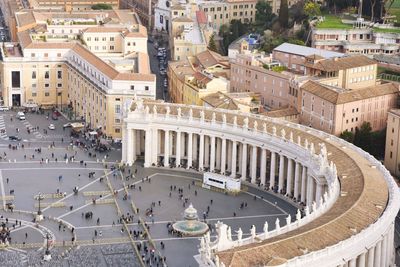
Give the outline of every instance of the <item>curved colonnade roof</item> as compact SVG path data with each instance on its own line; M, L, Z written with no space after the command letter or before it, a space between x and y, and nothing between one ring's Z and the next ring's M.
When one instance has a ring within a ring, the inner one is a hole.
M145 106L149 106L149 112L153 114L153 106L157 104L157 114L166 114L166 107L169 106L171 115L177 115L177 110L180 106L182 116L188 116L190 108L194 118L200 118L200 111L204 110L206 120L212 120L212 113L216 112L216 121L222 122L222 114L226 114L226 123L233 124L233 117L237 115L237 124L239 128L243 123L243 118L248 117L249 121L248 125L252 128L254 121L257 121L259 129L265 121L269 133L274 125L279 133L283 128L287 134L293 131L293 140L297 140L297 136L301 137L303 146L306 139L315 146L317 153L319 148L318 143L325 143L328 154L328 160L335 162L341 186L341 194L330 210L306 225L289 232L263 241L223 251L217 253L220 260L227 266L243 267L252 266L273 266L285 263L287 260L331 246L349 238L367 227L378 219L384 211L389 197L388 186L382 173L376 168L372 168L370 162L357 152L338 143L331 139L326 140L304 131L281 124L273 122L251 114L241 113L234 114L225 110L218 109L212 110L203 109L202 107L173 105L168 103L145 102ZM131 109L135 109L134 103Z

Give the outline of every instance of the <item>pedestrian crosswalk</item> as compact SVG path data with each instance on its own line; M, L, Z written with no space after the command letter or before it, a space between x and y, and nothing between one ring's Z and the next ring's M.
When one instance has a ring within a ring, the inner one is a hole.
M0 117L0 138L5 140L9 139L7 137L7 134L5 124L4 117L2 114Z
M43 136L40 132L35 129L35 130L32 131L31 129L31 132L36 138L41 139L43 138ZM32 129L34 128L29 121L25 120L26 121L23 121L24 126L27 128Z

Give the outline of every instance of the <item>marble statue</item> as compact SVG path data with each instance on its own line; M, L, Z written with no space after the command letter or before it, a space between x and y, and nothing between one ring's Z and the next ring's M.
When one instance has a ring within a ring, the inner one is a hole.
M281 131L281 136L284 140L286 136L286 132L285 129L282 128Z
M289 214L286 218L286 225L289 225L291 222L291 215Z
M251 236L253 240L254 240L254 239L256 236L256 229L255 225L252 225L251 229L250 230Z
M226 124L227 122L227 118L225 112L222 116L222 120L223 124Z
M268 232L268 230L269 226L267 220L264 224L263 230L266 235Z
M157 115L157 106L155 105L153 105L153 114L156 115Z
M240 227L237 232L237 235L239 243L242 241L243 233L242 229Z
M193 117L193 110L194 109L190 108L189 113L189 119L192 119Z
M275 137L276 136L277 130L275 126L273 126L272 129L272 133Z
M281 229L280 228L280 222L279 218L277 218L275 224L276 231L277 230Z
M263 123L263 132L266 133L267 133L267 127L266 123Z
M297 209L296 217L296 221L302 220L301 219L301 213L299 209Z
M201 110L200 113L200 117L203 122L205 118L205 115L204 110Z
M232 241L232 233L231 228L229 225L227 229L227 234L228 240Z
M169 116L170 114L170 108L168 105L166 108L166 115Z
M182 114L182 111L180 107L178 107L177 110L177 117L180 118L181 118Z
M253 124L253 127L256 132L258 128L258 122L255 120Z
M243 120L243 128L247 129L248 127L249 121L248 117L245 117Z
M212 122L214 123L216 120L216 114L214 111L212 114Z
M234 116L233 120L233 124L236 128L237 124L237 116Z

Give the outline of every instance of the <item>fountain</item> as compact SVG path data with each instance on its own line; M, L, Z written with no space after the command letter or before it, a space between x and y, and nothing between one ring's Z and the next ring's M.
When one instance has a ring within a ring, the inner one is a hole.
M188 208L184 210L184 219L183 221L179 221L173 224L172 226L174 230L186 236L196 236L201 235L207 232L209 229L207 224L198 220L197 210L194 208L192 204L190 204Z

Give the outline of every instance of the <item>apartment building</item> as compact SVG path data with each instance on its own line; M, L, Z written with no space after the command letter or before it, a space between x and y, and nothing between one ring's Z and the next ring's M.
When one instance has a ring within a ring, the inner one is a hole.
M93 23L92 13L72 13L43 12L29 10L17 14L17 28L19 43L6 43L1 49L2 62L0 76L3 101L6 106L23 106L32 103L45 107L58 106L73 113L75 117L84 119L88 126L94 129L100 128L107 135L114 138L120 138L124 108L135 97L155 99L155 75L151 74L149 60L142 43L147 43L146 29L138 24L125 24L121 27L121 20L110 20L102 21L101 18L109 18L109 16L100 17ZM127 10L117 12L123 14L126 21L138 21L135 14ZM32 28L25 29L31 24ZM110 11L111 15L117 11Z
M188 12L186 10L191 9L190 5L196 5L200 11L203 11L209 21L211 27L217 32L219 31L222 25L229 25L232 20L238 20L244 23L249 23L254 22L256 10L255 8L257 1L255 0L207 0L209 1L201 0L181 0L179 1L159 0L155 8L155 29L168 31L171 28L169 24L176 15L182 16Z
M202 105L204 97L210 94L218 92L227 92L229 89L229 63L226 57L224 57L212 51L207 50L194 56L187 57L183 60L175 62L171 62L168 67L169 94L172 102L187 104Z
M195 5L191 5L190 11L184 16L180 16L172 19L171 33L170 34L171 56L173 60L180 60L186 57L193 56L207 50L210 38L213 33L213 29L209 26L207 18L204 12L197 10L198 7Z
M272 53L272 57L279 62L289 70L296 73L305 74L305 68L304 66L306 62L306 58L314 55L322 59L335 58L343 57L344 54L331 51L313 48L305 46L297 45L288 43L284 43L273 49Z
M297 91L292 91L293 86L292 85L295 81L295 75L289 72L280 72L271 70L267 65L275 62L275 66L281 63L272 61L272 59L264 54L256 53L248 53L246 54L240 54L230 61L231 63L231 69L230 92L253 92L259 94L261 103L267 110L274 109L280 109L286 107L297 107Z
M346 130L354 133L356 128L361 126L365 122L371 122L372 131L383 130L386 126L388 110L396 107L399 90L399 86L392 83L383 83L368 87L350 90L328 85L314 81L309 81L300 87L302 93L301 98L300 123L335 135L339 135Z
M393 109L388 112L387 124L386 137L385 152L384 165L394 176L399 177L400 175L400 109Z
M231 69L230 92L255 92L260 94L261 103L268 111L272 111L271 116L282 117L298 120L302 124L333 134L338 135L346 130L354 132L356 128L366 121L370 122L373 130L380 130L386 127L387 113L389 109L396 107L399 87L391 83L383 83L377 80L377 62L363 55L355 55L347 56L335 52L325 51L292 45L284 45L276 48L270 56L245 50L243 54L239 54L231 60Z
M62 11L82 11L91 10L93 5L100 4L109 4L114 9L119 9L119 0L96 0L86 1L74 0L70 1L62 0L28 0L29 7L33 9L49 10Z
M313 28L311 36L312 38L312 47L322 49L334 51L349 54L354 54L377 55L381 54L392 55L399 53L400 45L400 34L395 32L389 32L379 31L372 28L361 28L341 29Z

